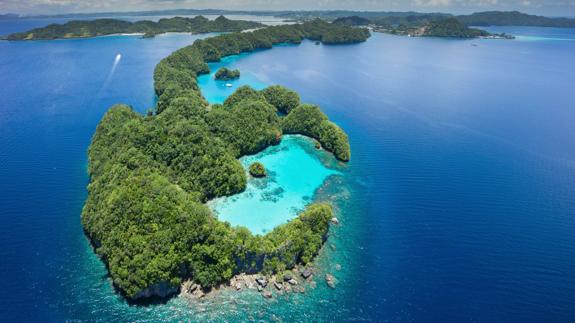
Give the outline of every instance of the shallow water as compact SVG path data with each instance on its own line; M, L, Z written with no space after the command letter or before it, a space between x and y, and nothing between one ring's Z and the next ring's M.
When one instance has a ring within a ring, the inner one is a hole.
M248 175L248 182L246 190L239 194L214 200L209 203L220 220L226 221L235 226L242 226L246 227L256 234L264 234L270 231L275 227L292 219L309 204L313 201L314 195L328 177L341 173L330 168L322 162L321 157L328 163L335 164L335 158L330 154L324 151L317 151L312 140L302 136L291 136L284 136L280 145L270 147L258 154L241 158L242 163L247 172L250 165L255 162L261 162L266 169L268 175L264 178L254 178Z
M201 88L203 94L207 101L213 104L219 103L220 104L239 87L246 85L248 85L255 89L260 90L266 87L266 84L259 81L257 77L248 71L241 71L241 77L238 79L225 81L219 80L215 80L215 74L220 67L228 66L237 60L251 54L243 53L243 54L226 57L221 60L221 62L213 63L208 63L211 73L198 76L198 84Z
M298 90L304 101L322 105L322 109L350 135L352 159L340 176L330 176L314 196L319 200L333 202L342 225L333 228L317 262L321 274L331 272L339 282L333 291L319 278L317 288L307 288L306 294L266 301L255 292L222 293L197 304L177 297L164 304L132 307L113 291L103 263L94 254L82 232L79 215L87 192L86 151L97 123L111 104L124 101L142 113L154 104L152 69L161 58L196 39L185 35L164 35L148 41L132 37L108 37L96 39L16 43L0 42L0 284L0 312L4 321L61 321L66 320L113 321L244 320L251 319L295 321L371 320L476 321L571 321L575 314L575 117L572 86L575 82L574 41L528 41L415 39L375 34L367 43L349 46L317 46L310 42L228 59L227 64L263 85L278 83ZM575 38L574 29L532 28L498 28L516 35L563 39ZM123 55L114 73L110 73L117 53Z

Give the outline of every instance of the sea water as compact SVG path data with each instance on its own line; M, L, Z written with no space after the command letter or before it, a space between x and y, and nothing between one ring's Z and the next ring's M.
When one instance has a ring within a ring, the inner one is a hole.
M546 40L454 40L400 37L377 34L361 45L327 46L306 42L228 59L225 64L262 85L281 84L299 91L303 101L317 104L350 135L352 161L337 173L326 178L311 198L333 204L341 225L332 228L326 245L317 259L316 289L307 285L305 294L277 296L268 301L255 292L221 292L198 302L177 297L160 304L130 305L114 291L103 263L94 253L82 231L80 216L88 185L86 149L100 119L112 103L124 102L143 113L154 104L152 76L154 65L171 52L197 39L188 35L164 35L147 41L136 37L107 37L79 40L18 42L0 42L0 312L3 321L141 321L246 320L321 321L338 320L407 321L411 320L472 321L571 321L575 313L575 114L573 92L575 42L547 38L575 39L575 30L546 28L499 28L519 36L542 37ZM321 278L326 272L336 276L336 289L330 289ZM25 29L27 21L7 23L10 31ZM109 81L105 84L118 54L122 57Z

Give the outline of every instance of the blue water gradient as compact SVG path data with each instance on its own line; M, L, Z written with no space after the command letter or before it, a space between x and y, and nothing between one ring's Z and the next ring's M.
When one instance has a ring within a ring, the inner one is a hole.
M281 296L269 301L252 292L223 292L198 303L177 297L164 304L137 306L127 304L113 289L103 263L94 254L81 229L80 214L87 190L86 151L97 123L111 104L124 101L142 113L154 104L152 69L160 59L197 38L186 35L164 35L151 40L121 37L43 42L0 42L0 310L2 321L137 321L241 320L326 321L340 320L407 321L571 321L575 315L575 113L573 86L575 82L575 42L550 39L574 39L575 29L512 28L514 35L547 38L538 41L464 40L408 38L376 34L364 44L345 46L317 46L311 42L254 53L227 62L260 84L281 84L297 90L305 102L316 103L351 136L352 160L339 176L330 176L315 196L317 200L332 202L342 225L334 228L316 263L319 271L316 288L308 286L304 295ZM337 289L330 290L320 277L328 271L337 278ZM114 72L110 74L117 53L123 55ZM10 30L26 29L12 24Z

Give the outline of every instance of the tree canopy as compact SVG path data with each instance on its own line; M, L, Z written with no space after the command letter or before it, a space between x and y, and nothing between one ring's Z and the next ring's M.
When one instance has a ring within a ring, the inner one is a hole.
M86 38L107 35L125 33L144 33L146 38L152 37L158 34L169 32L183 32L196 33L219 32L234 32L249 29L263 27L261 23L238 20L231 20L221 16L214 20L210 20L202 16L198 16L191 18L181 17L163 18L156 22L147 20L134 22L115 19L77 20L67 22L63 24L51 24L45 27L37 28L28 31L15 33L7 36L7 40L45 40L67 38Z
M234 70L231 70L225 67L222 67L216 72L215 77L216 80L224 80L224 81L236 79L240 77L240 72L238 69Z

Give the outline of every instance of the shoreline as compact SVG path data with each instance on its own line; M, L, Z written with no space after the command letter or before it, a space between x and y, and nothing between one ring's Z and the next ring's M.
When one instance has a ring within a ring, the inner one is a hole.
M306 266L297 266L290 270L287 270L281 274L268 275L260 274L250 274L240 273L234 276L228 281L208 290L202 289L200 285L190 280L184 281L180 286L180 291L177 297L183 298L194 301L200 301L214 297L224 292L241 293L247 292L258 293L265 299L269 299L278 298L278 296L294 294L304 294L310 290L316 289L322 278L319 271L316 267ZM335 289L337 285L337 280L332 274L326 273L323 279L329 288ZM341 265L336 264L336 271L341 270Z

